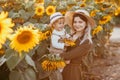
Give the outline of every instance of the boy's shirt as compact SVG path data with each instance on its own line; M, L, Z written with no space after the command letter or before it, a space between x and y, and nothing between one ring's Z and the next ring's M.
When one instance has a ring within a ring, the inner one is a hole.
M56 48L60 49L64 49L65 43L61 42L58 41L62 38L62 36L66 36L64 37L67 38L71 36L67 34L66 35L65 29L64 29L60 31L58 31L54 29L51 36L51 42L53 47Z

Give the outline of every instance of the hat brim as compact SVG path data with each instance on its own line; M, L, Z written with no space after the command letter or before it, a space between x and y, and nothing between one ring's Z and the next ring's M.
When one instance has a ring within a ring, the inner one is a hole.
M55 18L50 22L51 25L56 21L61 18L64 18L64 16L60 16Z
M71 11L67 11L69 12L66 12L65 17L65 24L69 25L70 27L74 26L72 25L73 21L73 16L76 14L78 14L86 18L88 22L91 26L92 27L94 27L96 25L94 19L93 19L90 17L84 14L76 12Z

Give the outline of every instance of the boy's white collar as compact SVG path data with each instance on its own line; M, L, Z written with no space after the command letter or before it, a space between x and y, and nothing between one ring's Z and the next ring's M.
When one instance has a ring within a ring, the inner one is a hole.
M59 35L63 35L63 34L65 30L66 29L64 29L60 31L58 31L54 29L53 32L55 34Z

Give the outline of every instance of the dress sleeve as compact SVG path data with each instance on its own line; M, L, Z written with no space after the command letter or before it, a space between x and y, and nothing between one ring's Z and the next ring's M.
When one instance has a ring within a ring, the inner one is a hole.
M84 41L81 45L80 45L65 53L60 54L61 57L66 60L72 60L70 59L80 58L78 57L83 56L87 54L88 52L89 54L90 49L91 51L92 45L93 44L89 43L89 40Z
M64 43L60 43L59 41L60 37L55 35L52 35L51 38L51 43L54 48L63 49L64 49Z

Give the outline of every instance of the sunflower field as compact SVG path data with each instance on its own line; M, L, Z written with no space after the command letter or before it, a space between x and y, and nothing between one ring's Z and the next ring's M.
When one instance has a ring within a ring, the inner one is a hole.
M48 61L44 55L49 53L48 49L47 49L50 45L50 37L52 30L49 26L49 21L50 15L56 12L60 12L64 15L67 11L74 11L79 9L83 9L87 10L90 14L91 17L96 20L96 25L92 30L92 32L91 32L94 44L94 50L90 52L90 54L86 56L86 59L82 61L88 69L88 65L94 58L94 56L98 56L103 57L108 55L109 53L108 48L107 50L109 43L109 38L113 29L115 25L119 23L120 15L120 0L0 0L0 67L6 67L8 68L6 72L6 75L8 72L8 79L11 80L49 80L48 77L50 73L50 71L45 71L42 69L42 65L41 65L44 60L47 60L43 64L46 65L46 62L49 64L56 65L55 63L58 61L54 62L54 63ZM65 64L61 62L60 62L59 66L65 66ZM54 65L50 67L53 69ZM3 79L5 78L0 77Z

